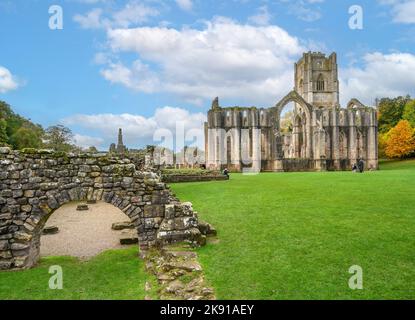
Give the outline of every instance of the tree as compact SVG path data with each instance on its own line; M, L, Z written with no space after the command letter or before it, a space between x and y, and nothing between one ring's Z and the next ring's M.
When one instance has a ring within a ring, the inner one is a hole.
M8 140L7 129L7 124L5 120L1 118L0 119L0 146L1 146L7 145L9 138Z
M20 149L30 148L34 148L36 149L41 147L42 143L40 137L35 134L31 128L23 127L21 127L14 133L10 140L15 149L22 150Z
M415 133L408 120L401 120L396 126L389 131L385 151L387 156L391 158L401 158L406 157L410 155L415 152Z
M2 120L0 126L0 143L9 145L15 149L32 148L36 147L41 147L42 143L43 128L39 125L35 124L29 120L13 112L10 106L5 101L0 101L0 120ZM5 143L4 141L4 137L7 137ZM30 132L31 137L28 136ZM4 136L4 130L6 134Z
M402 118L404 110L406 104L411 100L409 96L403 97L401 96L393 99L387 98L381 99L379 105L378 110L379 118L379 131L384 134L397 125Z
M403 114L403 118L404 120L408 120L412 127L415 128L415 99L413 100L409 100L411 101L407 102L404 108Z
M52 149L56 151L62 151L67 152L73 149L72 141L73 135L72 131L68 128L62 125L57 125L53 126L49 126L45 132L45 143L46 147Z
M385 133L379 133L379 140L378 155L380 159L388 158L387 157L386 152L386 148L389 137L389 132Z

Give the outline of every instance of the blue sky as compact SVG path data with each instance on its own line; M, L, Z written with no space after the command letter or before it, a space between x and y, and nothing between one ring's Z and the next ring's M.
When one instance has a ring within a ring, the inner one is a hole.
M225 0L129 0L121 1L101 0L0 0L0 99L10 103L15 111L46 127L60 122L73 129L78 144L83 146L96 145L103 150L116 139L117 127L123 126L128 146L137 147L152 142L156 129L174 129L177 121L182 121L186 129L200 128L213 98L219 95L222 105L271 106L293 87L293 63L306 51L338 52L342 104L354 96L370 106L377 97L405 94L415 95L415 0L292 0ZM50 17L48 10L51 5L60 5L63 11L63 30L51 30L48 25ZM349 9L354 4L363 8L363 30L352 30L349 26Z

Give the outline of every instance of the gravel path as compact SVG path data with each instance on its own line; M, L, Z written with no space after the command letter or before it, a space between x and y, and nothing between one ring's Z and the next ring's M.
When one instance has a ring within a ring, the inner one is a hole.
M53 213L47 222L46 226L59 226L59 233L52 235L43 235L41 238L41 256L72 256L84 259L91 258L108 249L124 248L127 246L121 246L119 242L121 231L113 231L111 228L112 224L116 222L128 221L129 219L121 210L109 204L102 202L95 204L91 204L88 211L76 211L77 203L71 203L63 206Z

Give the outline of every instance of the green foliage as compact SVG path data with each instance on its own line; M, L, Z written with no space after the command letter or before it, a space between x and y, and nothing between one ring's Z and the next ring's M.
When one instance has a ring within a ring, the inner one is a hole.
M408 96L404 97L401 96L396 98L390 99L392 98L385 98L381 99L378 107L379 117L379 131L382 133L386 133L395 126L396 126L398 122L402 119L404 112L405 105L412 99Z
M390 162L380 166L382 170L361 175L345 172L275 174L266 173L255 176L233 174L229 182L171 184L173 191L183 201L191 201L200 218L212 224L218 231L218 239L199 249L198 253L207 279L215 289L216 296L221 299L415 299L415 262L413 251L415 244L415 221L414 216L415 198L412 192L415 176L415 161ZM360 265L364 271L364 290L350 290L347 283L352 275L347 272L352 265Z
M54 125L56 126L51 126L46 129L45 134L45 143L46 147L55 151L59 151L68 152L76 148L72 144L73 133L70 129L62 125Z
M7 145L8 141L7 130L7 123L5 119L0 118L0 146L2 146Z
M10 141L14 148L20 150L26 148L34 148L36 149L41 147L42 145L42 141L40 135L37 135L35 131L33 129L25 127L21 127L10 137Z
M14 113L9 105L5 101L0 101L0 145L5 144L9 145L15 149L30 148L38 148L42 146L42 142L43 128L39 125L33 123L29 120L24 118L19 115Z
M404 120L408 120L412 127L415 128L415 99L406 103L403 113L403 118Z

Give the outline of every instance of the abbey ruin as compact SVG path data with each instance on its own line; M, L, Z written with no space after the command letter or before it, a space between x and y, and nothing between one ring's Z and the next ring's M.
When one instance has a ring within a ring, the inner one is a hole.
M220 107L218 98L214 100L205 125L205 138L206 164L208 168L215 169L227 168L234 171L241 171L245 169L256 171L307 171L348 170L360 159L364 160L367 169L374 170L378 169L378 156L377 113L375 109L364 105L356 99L352 99L345 108L341 108L339 101L339 88L337 56L334 52L328 57L322 53L307 52L295 65L295 88L279 102L269 109L261 108ZM293 103L292 126L289 131L282 130L280 123L283 110L289 103Z

